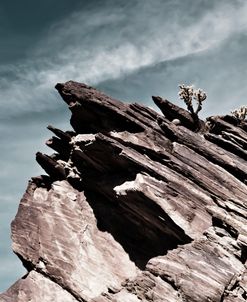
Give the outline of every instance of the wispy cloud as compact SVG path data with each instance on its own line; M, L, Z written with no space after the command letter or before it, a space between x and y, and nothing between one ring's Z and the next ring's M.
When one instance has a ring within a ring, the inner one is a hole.
M40 43L34 47L33 52L29 54L29 59L15 66L6 66L0 70L2 77L0 84L1 112L7 112L13 115L28 111L39 111L54 107L58 104L52 101L54 97L53 86L56 82L72 79L85 82L94 85L104 80L113 79L151 65L207 50L217 45L236 32L247 29L247 1L206 1L212 4L201 8L205 1L169 1L161 1L135 0L131 6L114 6L114 2L100 10L80 11L68 16L67 20L53 25L47 35L41 39Z
M55 99L57 94L53 88L55 83L72 79L96 85L105 80L111 80L109 86L114 86L118 95L140 99L142 95L161 94L174 100L174 86L184 79L200 85L203 79L203 86L209 94L217 96L216 101L209 106L222 110L228 110L230 104L225 102L223 107L219 99L245 99L246 91L238 87L245 87L246 65L241 61L245 54L246 44L231 45L230 54L224 54L227 45L210 54L210 50L218 47L221 43L240 32L245 32L247 27L247 0L159 0L153 1L145 0L122 1L118 0L102 0L96 7L91 6L69 15L66 19L51 26L48 32L40 38L40 42L32 46L32 52L28 52L28 58L15 65L0 66L0 118L22 115L19 119L13 119L0 121L1 153L0 167L1 197L2 209L0 235L2 244L0 252L2 261L0 266L6 268L1 271L2 288L8 286L17 276L22 274L21 265L17 266L18 259L6 254L7 248L10 254L10 242L6 238L6 228L16 211L12 206L17 203L30 176L40 173L40 168L34 164L34 154L37 150L48 152L42 144L49 135L43 128L51 121L46 111L47 119L41 114L27 114L23 117L23 113L53 110L60 104ZM65 116L56 120L53 112L52 121L58 128L68 129ZM174 60L188 55L192 55L190 60ZM155 64L167 61L160 69ZM229 69L227 73L219 72L220 68ZM209 56L192 56L201 52ZM126 80L116 80L121 76L126 76ZM242 53L236 52L235 49L242 49ZM233 60L236 64L225 64Z

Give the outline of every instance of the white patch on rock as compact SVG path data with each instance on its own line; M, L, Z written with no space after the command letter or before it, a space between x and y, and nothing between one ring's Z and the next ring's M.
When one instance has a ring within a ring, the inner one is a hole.
M140 299L135 295L130 293L125 290L122 291L114 295L114 300L112 301L121 302L140 302Z
M75 144L75 145L80 143L82 142L87 143L85 142L93 143L91 142L95 141L95 135L93 134L79 134L71 138L71 140L70 144Z
M126 131L120 132L112 131L111 130L110 135L115 138L119 138L123 140L127 139L131 141L131 143L140 145L140 138L139 140L138 135L132 136L134 135L130 136L130 133Z
M144 184L144 179L143 174L138 173L136 176L136 179L132 181L127 181L125 182L121 185L114 187L113 190L117 193L115 194L119 196L123 195L127 195L127 193L129 190L134 191L141 190L141 186L143 182Z
M77 197L77 194L73 192L69 192L66 194L69 199L73 201L76 201Z
M43 190L43 188L36 188L34 192L33 197L36 200L46 200L48 195L48 191L47 190Z
M41 270L44 271L46 270L46 266L44 262L41 260L39 260L38 265L37 263L36 268Z

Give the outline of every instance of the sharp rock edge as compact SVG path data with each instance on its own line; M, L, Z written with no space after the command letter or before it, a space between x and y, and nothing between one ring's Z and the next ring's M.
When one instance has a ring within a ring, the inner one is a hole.
M27 274L0 296L0 301L11 302L42 301L133 302L141 301L176 302L239 302L247 300L247 273L246 268L247 246L247 164L247 123L238 121L232 116L209 117L206 123L200 120L195 123L188 112L159 97L153 97L155 104L161 109L162 115L142 105L122 103L86 85L70 81L64 84L57 84L56 88L72 112L71 123L74 130L65 132L48 125L54 136L46 142L56 152L51 155L36 153L37 161L48 174L32 178L20 203L17 215L12 223L13 249L27 270Z

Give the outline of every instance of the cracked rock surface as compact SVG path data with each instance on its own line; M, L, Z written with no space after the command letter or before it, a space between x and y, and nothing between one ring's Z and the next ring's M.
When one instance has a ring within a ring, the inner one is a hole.
M190 113L159 97L152 97L162 114L142 105L122 103L84 84L70 81L55 87L72 112L71 123L74 131L64 131L48 125L54 136L46 142L55 152L52 156L37 152L36 159L47 174L32 179L22 199L16 216L12 224L13 249L27 270L27 274L0 296L0 301L13 302L39 301L126 302L151 301L160 302L241 302L247 300L247 164L247 123L230 116L209 117L206 122L199 120L196 126Z

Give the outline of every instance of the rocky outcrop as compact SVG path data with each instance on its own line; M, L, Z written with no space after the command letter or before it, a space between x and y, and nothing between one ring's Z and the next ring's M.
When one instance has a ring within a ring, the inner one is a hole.
M113 99L89 86L70 81L64 84L57 84L56 88L72 112L71 123L74 130L65 132L48 125L54 135L46 144L56 151L51 156L37 152L37 161L49 175L32 178L12 224L13 249L27 270L27 274L0 296L0 301L12 302L33 301L135 302L139 301L172 302L239 302L247 300L247 271L246 267L247 251L247 168L246 161L247 123L240 122L231 116L209 117L206 123L199 120L196 125L188 112L159 97L152 97L164 115L139 104L127 104Z

